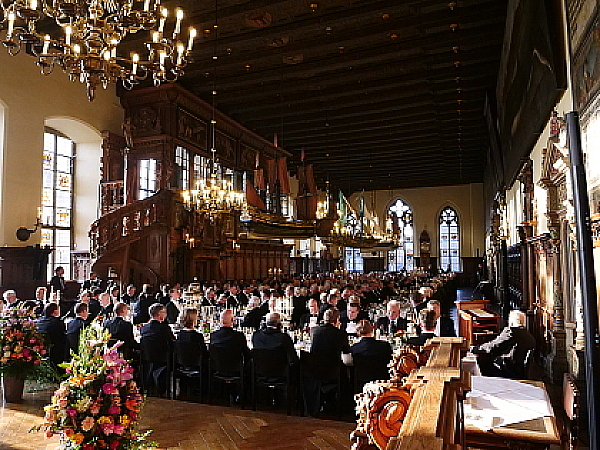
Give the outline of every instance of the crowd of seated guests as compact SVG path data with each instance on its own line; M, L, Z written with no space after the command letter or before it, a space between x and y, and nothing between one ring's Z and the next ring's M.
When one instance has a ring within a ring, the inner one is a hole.
M46 335L51 347L49 360L58 365L78 351L80 331L96 319L111 333L111 343L121 342L120 349L127 358L145 360L143 381L161 394L166 391L169 363L177 343L200 354L205 362L210 359L210 351L241 355L247 370L251 354L244 335L235 329L235 324L254 329L252 347L258 349L281 349L287 353L289 364L297 369L302 365L291 338L282 328L282 317L277 310L276 299L286 297L292 307L289 326L293 329L310 330L311 338L310 353L321 358L333 367L342 366L342 354L354 354L358 362L369 360L369 370L361 370L361 382L387 377L385 368L391 357L391 344L375 339L374 333L392 334L406 329L406 319L400 315L400 303L392 299L415 286L417 280L409 275L393 274L361 275L345 275L321 274L285 279L239 280L226 283L210 282L204 284L201 305L220 309L220 328L210 334L210 347L205 343L203 334L196 331L200 310L184 305L181 286L160 285L156 290L149 284L127 286L121 296L116 286L103 282L93 273L82 287L76 303L62 314L56 300L47 299L48 290L44 287L39 288L29 306L38 319L39 331ZM421 346L430 335L454 335L454 323L442 313L439 300L423 304L422 334L415 343ZM369 319L368 309L377 304L386 304L387 314L372 324ZM13 291L5 291L5 308L24 307ZM51 289L64 286L64 272L57 270ZM310 412L316 414L319 410L319 401L312 398L304 403ZM348 335L361 339L350 348ZM348 380L341 380L348 392ZM244 315L240 322L235 318Z

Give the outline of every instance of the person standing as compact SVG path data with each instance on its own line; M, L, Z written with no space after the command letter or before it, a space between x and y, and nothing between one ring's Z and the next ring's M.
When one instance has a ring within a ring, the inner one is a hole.
M55 268L55 275L51 278L50 282L50 286L51 290L55 293L59 292L64 293L66 289L66 284L64 276L64 269L61 265Z

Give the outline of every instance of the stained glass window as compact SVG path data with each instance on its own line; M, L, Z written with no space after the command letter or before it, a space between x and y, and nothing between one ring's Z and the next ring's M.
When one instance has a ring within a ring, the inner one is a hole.
M460 231L458 215L454 209L448 206L442 210L439 217L440 259L440 269L446 271L460 271Z
M52 129L46 129L44 135L42 189L42 217L41 244L55 249L49 256L48 271L48 277L52 276L56 267L61 266L65 269L65 278L71 278L71 260L70 255L72 242L73 172L75 149L75 145L72 140Z
M388 252L388 270L393 272L404 271L411 271L414 267L413 259L414 255L414 235L413 214L412 207L400 199L397 199L389 208L388 213L393 219L391 220L397 220L399 230L401 237L401 243L396 249Z

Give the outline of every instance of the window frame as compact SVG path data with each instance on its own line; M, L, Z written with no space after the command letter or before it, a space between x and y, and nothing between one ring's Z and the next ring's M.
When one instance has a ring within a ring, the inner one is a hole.
M461 272L461 235L460 218L456 209L447 204L440 212L438 216L438 233L439 255L439 261L438 266L440 270L446 271L449 265L452 272ZM452 238L454 232L456 236L457 249L452 249ZM453 250L457 250L457 254L453 256L452 253ZM452 214L453 218L447 217L448 213ZM442 255L444 251L448 252L447 256ZM443 238L447 235L447 239Z

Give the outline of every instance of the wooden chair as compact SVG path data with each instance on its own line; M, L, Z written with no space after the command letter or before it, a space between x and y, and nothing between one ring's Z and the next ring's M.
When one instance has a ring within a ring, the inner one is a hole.
M342 376L341 372L342 368L341 359L339 363L309 352L301 351L300 356L301 382L304 399L305 409L311 415L316 415L322 406L325 395L335 392L335 397L334 399L338 417L342 416Z
M577 449L578 433L579 409L580 407L580 392L573 377L569 374L565 372L563 380L563 406L568 419L567 428L568 439L566 449L573 450Z
M173 362L172 344L164 340L149 338L146 337L141 339L140 343L141 351L141 362L140 366L142 385L142 391L147 395L152 394L165 395L170 399L172 383L171 381ZM169 355L166 361L156 357L161 354Z

